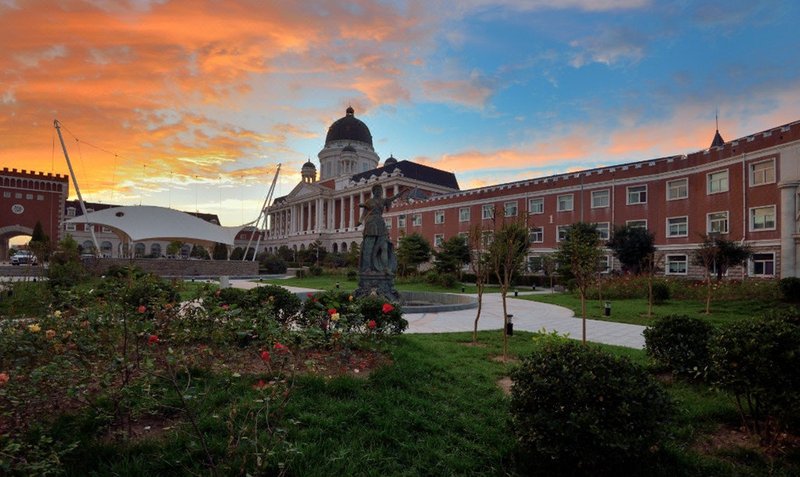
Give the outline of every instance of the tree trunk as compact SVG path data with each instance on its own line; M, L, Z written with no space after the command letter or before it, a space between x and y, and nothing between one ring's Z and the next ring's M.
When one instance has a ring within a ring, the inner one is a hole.
M705 314L708 315L710 314L710 307L712 292L711 282L711 278L710 274L708 274L707 279L707 292L706 303Z
M653 275L649 273L648 278L648 316L649 318L653 316L652 310L653 306Z
M507 327L508 323L507 304L506 299L507 291L506 287L501 287L501 293L503 308L503 362L507 361L508 344L508 340Z
M585 346L586 342L586 303L585 290L581 288L580 293L581 302L582 324L582 342Z
M478 293L477 302L477 306L478 304L477 310L476 317L474 321L474 325L472 341L473 344L477 344L477 335L479 319L481 315L482 307L483 284L477 284L477 295Z

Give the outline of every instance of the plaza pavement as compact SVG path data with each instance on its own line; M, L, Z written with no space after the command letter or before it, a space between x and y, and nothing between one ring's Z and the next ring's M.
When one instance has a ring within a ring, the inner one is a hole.
M560 334L568 334L570 338L581 340L582 333L581 320L575 317L572 311L564 307L515 298L509 296L507 300L508 313L512 315L514 330L556 332ZM469 309L457 311L413 314L405 314L404 318L410 323L406 333L436 333L472 331L477 309ZM587 341L640 349L644 348L643 326L594 320L587 320ZM499 293L488 293L483 295L483 305L478 330L495 330L502 329L503 323L502 299ZM248 289L259 285L255 282L247 280L231 280L231 286ZM319 290L294 287L284 287L295 293L314 292ZM525 292L525 294L536 293L550 293L549 292Z

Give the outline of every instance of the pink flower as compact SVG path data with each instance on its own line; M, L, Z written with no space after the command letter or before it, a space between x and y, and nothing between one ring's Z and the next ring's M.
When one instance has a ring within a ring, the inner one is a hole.
M257 390L262 390L267 386L266 382L262 379L261 378L258 382L253 385L253 388Z
M369 329L374 329L377 325L375 320L369 320L368 324L367 325Z
M141 305L137 308L137 312L141 314L145 313L147 310L146 306L145 305Z
M154 345L159 342L159 339L157 335L150 335L148 338L148 344L150 345Z
M389 313L395 309L395 308L392 304L388 303L384 303L382 307L382 312L385 314Z
M269 351L265 350L263 350L260 354L262 361L266 362L270 362L271 358Z
M0 373L0 385L3 385L7 383L10 379L9 375L8 374L4 372L5 373Z
M307 297L309 298L313 298L314 294L313 296L313 293L307 293Z
M228 304L225 304L221 305L221 307L223 310L227 310L229 309L229 305Z

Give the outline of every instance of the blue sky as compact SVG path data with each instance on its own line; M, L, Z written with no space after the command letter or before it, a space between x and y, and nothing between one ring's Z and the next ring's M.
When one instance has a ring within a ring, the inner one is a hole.
M298 181L300 165L320 152L328 125L343 115L348 104L371 129L379 156L416 160L456 173L463 188L699 150L710 145L717 110L722 136L731 139L800 119L800 61L796 52L800 7L794 1L516 0L469 0L457 2L332 1L296 2L238 0L221 3L210 0L61 1L57 2L0 0L0 119L0 159L4 166L66 173L64 158L53 154L52 119L59 118L68 129L68 143L87 200L127 204L140 203L217 213L226 226L254 219L278 162L284 164L278 194L287 194Z

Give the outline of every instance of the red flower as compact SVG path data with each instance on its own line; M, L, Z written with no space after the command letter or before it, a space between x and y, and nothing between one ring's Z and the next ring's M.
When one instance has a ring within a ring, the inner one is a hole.
M229 305L228 304L225 304L221 305L221 307L223 310L227 310L229 309Z
M335 308L331 308L327 310L329 315L332 315L338 312L337 311Z
M269 351L265 350L263 350L260 354L262 361L266 362L270 362L271 358Z
M9 375L6 373L0 373L0 385L3 385L7 383L10 379Z
M309 298L313 298L314 294L313 296L313 293L307 293L307 297Z
M150 335L148 338L148 344L151 345L155 345L157 342L158 344L159 339L157 335Z
M145 313L147 309L145 305L141 305L137 308L137 312L141 314Z
M274 349L279 352L282 353L288 353L289 351L288 347L278 342L276 342L274 346Z
M395 309L395 308L392 304L388 303L384 303L382 307L382 312L385 314L389 313Z
M369 329L374 329L377 325L375 320L369 320L368 324L367 325Z
M253 385L253 388L257 390L261 390L265 388L267 386L266 382L262 379L260 379L257 383Z

